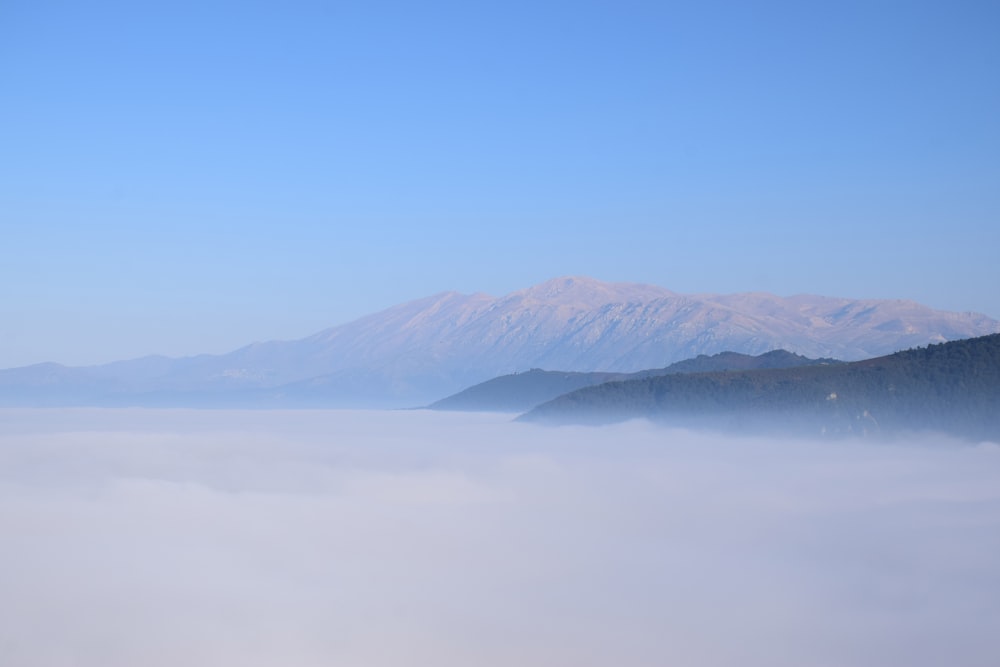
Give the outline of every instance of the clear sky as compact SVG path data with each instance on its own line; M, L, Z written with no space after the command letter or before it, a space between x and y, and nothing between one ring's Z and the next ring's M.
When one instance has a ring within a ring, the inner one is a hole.
M80 365L154 353L224 352L255 340L299 337L399 302L446 290L503 294L562 274L656 284L681 292L761 291L913 299L938 308L1000 314L1000 5L996 1L728 2L376 2L66 2L0 1L0 368L49 360Z

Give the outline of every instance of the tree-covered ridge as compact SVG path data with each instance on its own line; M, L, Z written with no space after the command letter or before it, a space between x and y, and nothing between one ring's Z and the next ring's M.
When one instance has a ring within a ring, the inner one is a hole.
M892 355L842 365L818 365L790 368L659 376L593 386L556 398L521 417L535 421L603 422L642 417L689 425L698 424L749 430L802 431L826 434L864 434L922 430L942 431L969 438L1000 439L1000 333L898 352Z
M774 368L785 368L814 365L840 364L845 362L829 358L814 359L782 349L777 349L756 356L734 352L723 352L712 355L699 355L693 358L676 362L665 368L635 373L632 377L640 377L678 373L696 373Z
M427 408L436 410L501 411L520 412L577 389L612 381L643 378L674 373L693 373L760 368L781 368L817 364L838 364L843 362L831 359L812 359L783 350L775 350L756 356L732 352L723 352L713 355L701 355L660 368L631 373L549 371L535 368L525 372L501 376L475 385L432 404Z
M617 373L548 371L540 369L532 369L525 372L501 376L473 386L431 404L427 408L437 410L519 412L577 389L627 377L627 374Z

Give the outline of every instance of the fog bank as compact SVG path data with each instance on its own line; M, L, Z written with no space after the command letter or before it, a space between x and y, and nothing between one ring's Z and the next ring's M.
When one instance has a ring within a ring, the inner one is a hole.
M995 665L1000 639L1000 446L935 440L885 444L725 438L633 422L604 428L550 428L510 422L510 416L439 412L111 410L0 410L0 665L113 667L194 665L395 666L780 666Z

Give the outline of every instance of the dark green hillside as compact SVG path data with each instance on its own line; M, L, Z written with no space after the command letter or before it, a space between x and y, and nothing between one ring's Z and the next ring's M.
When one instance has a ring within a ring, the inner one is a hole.
M557 422L608 422L644 416L683 425L704 425L753 431L780 431L834 434L866 434L921 430L942 431L973 439L1000 439L1000 334L903 351L892 355L848 364L651 377L612 383L582 389L547 402L521 417L527 420Z
M724 352L709 356L705 355L675 363L667 367L631 373L545 371L540 369L498 377L468 388L430 405L428 409L468 411L501 411L520 412L577 389L611 381L634 379L677 373L693 373L760 368L780 368L819 364L835 364L844 363L831 359L812 359L782 350L775 350L758 356L754 356L732 352Z
M637 372L628 379L633 379L677 373L698 373L775 368L789 368L803 366L840 364L845 362L828 358L813 359L784 350L778 349L756 356L732 352L723 352L713 355L699 355L694 358L677 362L665 368Z
M618 373L545 371L540 369L532 369L526 372L497 377L466 389L432 404L428 408L438 410L520 412L558 396L580 388L627 377L627 374Z

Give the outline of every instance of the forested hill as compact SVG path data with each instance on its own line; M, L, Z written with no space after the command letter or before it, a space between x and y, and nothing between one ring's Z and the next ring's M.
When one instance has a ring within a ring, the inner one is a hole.
M549 371L535 368L528 371L500 376L468 388L429 405L430 410L521 412L558 396L580 388L615 380L625 379L631 376L622 373Z
M705 373L710 372L800 367L800 366L841 364L846 362L830 358L822 358L814 359L782 349L777 349L756 356L728 351L710 355L699 355L693 358L676 362L664 368L640 371L629 375L626 379L635 379L679 373Z
M819 365L791 368L658 376L592 386L558 397L521 416L523 420L563 423L599 423L642 417L678 424L758 432L782 431L835 435L886 434L909 431L943 431L966 438L1000 440L1000 333L903 351L887 356L840 365Z
M842 362L831 359L812 359L783 350L774 350L757 356L731 352L723 352L713 355L699 355L695 358L680 361L663 368L630 373L548 371L539 369L501 376L473 386L430 405L428 409L467 411L499 411L520 412L577 389L611 381L643 378L673 373L690 373L758 368L780 368L816 364L837 364Z

